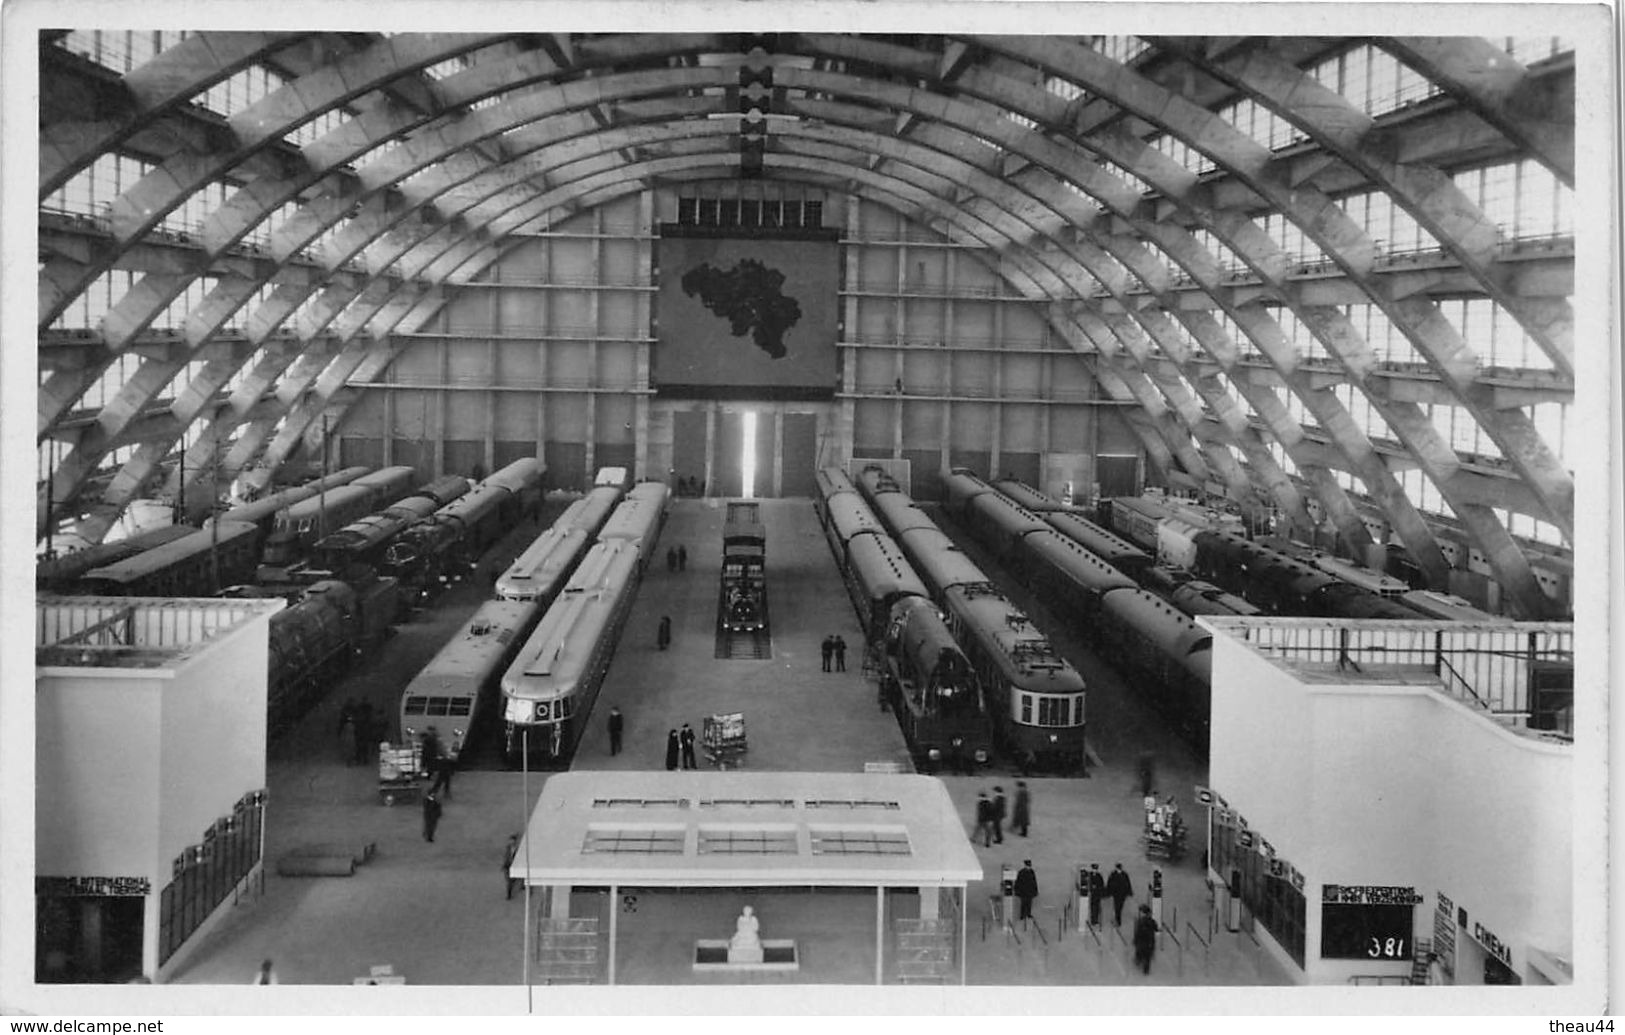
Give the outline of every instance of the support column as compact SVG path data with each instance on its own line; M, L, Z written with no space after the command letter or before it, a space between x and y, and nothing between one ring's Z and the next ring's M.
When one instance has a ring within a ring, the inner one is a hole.
M882 884L876 886L876 920L875 939L876 961L875 982L878 986L884 983L883 973L884 918L885 888Z
M618 931L619 897L618 886L612 883L609 889L609 926L607 956L607 984L613 986L616 982L616 955Z
M959 952L961 967L961 986L965 985L967 981L967 964L966 960L967 938L966 928L967 916L967 890L965 884L958 887L959 911L959 923L960 941Z
M706 406L707 417L704 462L704 477L705 495L709 497L715 485L714 465L715 443L717 425L720 419L721 411L720 403L713 401Z
M782 478L784 459L784 431L785 411L782 402L776 409L773 415L774 425L774 443L773 468L771 488L773 498L783 498Z

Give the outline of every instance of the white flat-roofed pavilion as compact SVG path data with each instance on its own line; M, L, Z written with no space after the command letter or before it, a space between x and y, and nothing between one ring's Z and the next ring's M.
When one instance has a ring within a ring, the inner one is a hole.
M964 980L965 888L982 877L982 868L969 841L965 824L939 779L914 774L695 771L574 771L550 777L532 814L509 874L548 895L548 915L560 919L568 918L570 888L609 886L612 903L622 889L875 888L876 978L883 980L884 896L888 888L919 891L921 920L938 920L939 897L945 888L956 906L958 974ZM617 909L609 910L607 979L615 983Z

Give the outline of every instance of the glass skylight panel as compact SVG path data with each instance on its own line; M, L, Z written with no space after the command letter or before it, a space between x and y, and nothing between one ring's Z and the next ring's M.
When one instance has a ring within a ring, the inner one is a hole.
M699 854L756 855L797 854L796 828L786 825L760 828L748 828L701 826L698 831L697 849Z
M625 826L611 827L592 825L584 836L581 851L585 853L618 854L684 854L686 831L683 826Z
M811 826L809 832L813 855L833 855L904 856L912 854L906 831L902 828L882 827L861 827Z
M1045 86L1048 91L1066 100L1071 101L1084 94L1085 90L1082 86L1069 80L1056 76L1048 76L1045 82Z

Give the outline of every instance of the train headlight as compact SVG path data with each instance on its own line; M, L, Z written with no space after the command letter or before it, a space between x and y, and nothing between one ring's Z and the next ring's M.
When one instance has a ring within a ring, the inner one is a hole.
M975 752L974 756L977 763L984 764L989 760L987 750L978 748Z
M535 704L534 717L535 721L544 721L548 719L549 715L549 706L547 702L539 702Z
M1051 733L1049 736L1049 740L1051 744L1058 743L1058 735Z
M454 727L452 732L455 740L459 743L463 740L465 733L463 729Z
M407 726L403 728L403 739L411 739L416 738L417 732L414 727Z
M941 760L941 751L935 747L928 750L928 758L934 762Z

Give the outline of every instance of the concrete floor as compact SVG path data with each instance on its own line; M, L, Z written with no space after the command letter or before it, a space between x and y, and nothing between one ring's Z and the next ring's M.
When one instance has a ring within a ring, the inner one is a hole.
M642 1001L605 988L524 987L524 895L505 899L501 860L507 834L520 830L548 775L479 768L458 774L434 843L423 841L416 804L380 805L374 768L345 765L348 749L335 738L338 704L353 694L392 714L400 688L479 603L490 583L478 577L448 592L431 612L406 625L362 671L341 685L272 751L264 892L243 898L174 976L170 987L246 985L262 958L273 958L283 988L254 991L290 1006L440 1013L639 1008ZM1206 772L1111 673L1062 632L1055 636L1090 681L1089 717L1098 765L1087 779L1034 778L1031 836L975 849L988 876L969 887L966 965L969 984L988 990L1025 988L1020 1001L1072 1012L1105 1009L1100 993L1111 988L1111 1009L1159 1009L1169 986L1288 985L1290 978L1247 934L1210 930L1210 895L1197 865L1202 817L1189 796ZM718 661L713 655L722 501L677 500L574 762L574 769L661 768L667 729L718 712L743 711L748 730L747 770L853 771L872 761L908 761L894 718L880 711L854 648L845 673L821 673L817 645L830 632L861 645L862 637L808 500L763 500L774 638L770 661ZM1142 899L1152 870L1140 848L1141 810L1133 762L1142 749L1157 753L1161 786L1180 797L1196 830L1189 858L1164 870L1167 936L1149 977L1131 967L1132 952L1113 926L1081 934L1069 920L1071 874L1079 864L1124 862ZM655 1008L677 1009L719 977L697 978L688 968L695 938L726 937L740 896L665 892L640 897L637 913L622 915L617 978L627 984L670 986ZM859 986L874 982L874 898L783 893L755 899L767 938L794 937L806 943L802 970L793 978L762 974L760 981L796 984ZM350 878L283 878L274 874L275 859L301 844L375 843L376 855ZM1041 885L1033 922L1004 931L988 917L1001 866L1031 859ZM998 783L1013 792L1010 772L943 778L970 831L975 794ZM880 1009L927 1009L954 993L889 986ZM627 715L623 753L610 758L602 718L614 703ZM497 571L538 532L531 526L516 530L485 559ZM354 989L351 982L385 963L406 980L405 987ZM787 1003L737 988L728 1002L746 1010ZM688 571L667 572L663 547L681 542L689 549ZM655 649L655 628L663 613L674 619L674 642L668 652ZM839 1011L840 1001L811 999L814 1011ZM578 901L575 912L609 908Z

